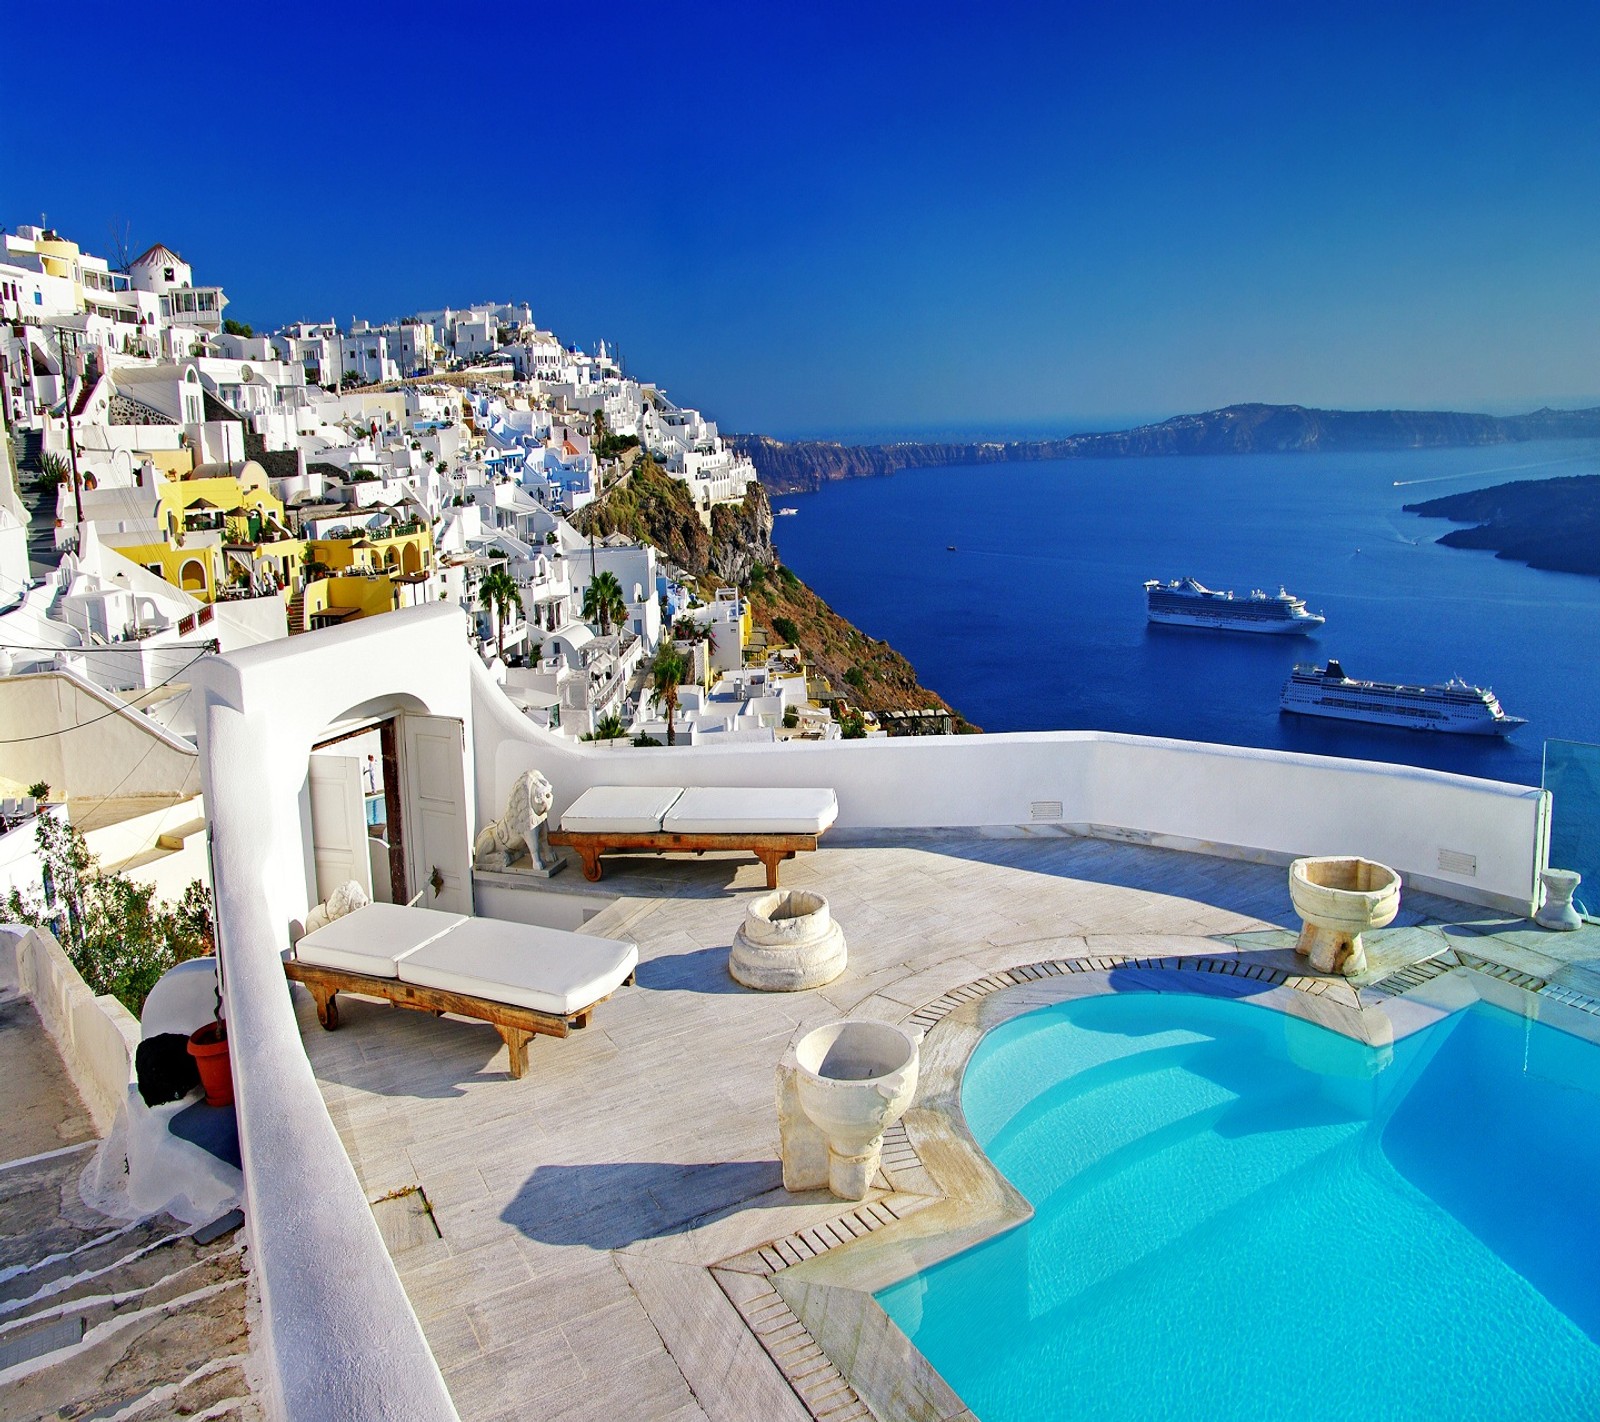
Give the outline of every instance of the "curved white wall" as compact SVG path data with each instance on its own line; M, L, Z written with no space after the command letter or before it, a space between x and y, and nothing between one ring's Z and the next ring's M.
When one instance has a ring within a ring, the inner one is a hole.
M199 741L212 833L222 966L253 1259L263 1311L256 1332L274 1394L265 1400L272 1415L300 1422L444 1422L457 1416L321 1096L303 1048L281 964L292 918L303 918L307 905L298 797L311 747L331 721L366 702L470 719L464 621L458 610L439 606L259 647L204 663Z

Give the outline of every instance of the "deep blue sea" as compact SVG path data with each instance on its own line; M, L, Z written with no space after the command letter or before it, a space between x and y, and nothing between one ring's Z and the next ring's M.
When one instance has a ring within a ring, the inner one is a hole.
M1493 447L1354 455L1319 454L1078 460L920 471L835 483L814 494L777 496L773 504L799 510L774 525L780 556L841 613L908 656L922 680L986 730L1097 729L1398 762L1538 785L1545 739L1600 740L1600 578L1537 571L1488 553L1441 547L1434 541L1454 524L1402 512L1402 504L1513 480L1600 472L1600 440ZM1334 656L1353 677L1430 683L1456 676L1495 689L1507 711L1530 721L1505 741L1319 722L1279 714L1278 694L1294 663ZM1143 581L1187 576L1239 593L1285 585L1328 619L1310 638L1155 629L1146 624Z

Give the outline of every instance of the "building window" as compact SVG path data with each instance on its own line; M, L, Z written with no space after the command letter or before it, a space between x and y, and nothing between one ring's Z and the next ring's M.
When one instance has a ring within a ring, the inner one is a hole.
M175 271L171 266L163 268L163 281L172 282L175 280Z

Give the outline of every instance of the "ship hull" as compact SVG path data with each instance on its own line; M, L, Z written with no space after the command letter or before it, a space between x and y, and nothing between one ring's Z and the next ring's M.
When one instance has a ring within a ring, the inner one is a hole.
M1238 632L1269 635L1307 635L1323 625L1325 619L1321 618L1263 620L1238 619L1181 612L1151 610L1148 614L1149 624L1191 629Z
M1360 711L1343 707L1303 703L1281 705L1281 713L1388 727L1431 734L1489 737L1505 737L1526 722L1521 718L1457 720L1453 719L1423 720L1398 714L1389 715L1379 712Z

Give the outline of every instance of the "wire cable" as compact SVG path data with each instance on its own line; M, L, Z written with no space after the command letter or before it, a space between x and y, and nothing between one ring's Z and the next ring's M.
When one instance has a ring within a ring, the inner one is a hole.
M139 709L123 703L101 715L71 726L30 736L0 739L0 745L11 745L47 739L91 726L113 716L134 712ZM155 691L170 684L205 656L212 654L212 649L208 647L170 675L144 691Z

